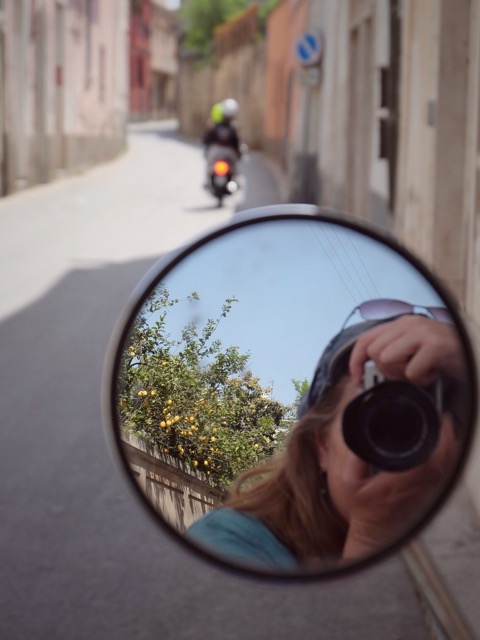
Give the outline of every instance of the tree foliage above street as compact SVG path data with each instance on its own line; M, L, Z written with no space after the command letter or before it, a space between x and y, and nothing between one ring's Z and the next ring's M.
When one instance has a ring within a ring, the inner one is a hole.
M155 446L160 452L181 460L193 469L204 472L214 485L226 485L242 471L274 453L277 447L277 434L281 433L280 424L291 408L271 399L271 388L263 387L248 367L249 355L240 353L237 346L223 347L221 341L213 337L219 323L227 317L237 300L233 297L226 299L217 319L209 319L201 329L191 322L184 327L179 338L172 338L167 328L167 315L177 304L193 304L199 297L197 292L193 292L184 301L173 298L165 287L160 287L145 306L136 321L123 353L118 399L121 423L126 431Z
M186 31L185 43L189 49L203 53L207 53L213 38L214 32L216 27L226 22L236 14L248 6L248 0L217 0L213 2L210 0L189 0L183 4L180 10L180 15L184 23Z
M180 9L180 16L184 24L185 32L185 39L184 43L188 49L204 55L209 52L214 35L215 28L229 21L242 11L254 3L250 0L187 0ZM279 4L280 0L265 0L259 4L259 31L264 32L267 18L270 12Z

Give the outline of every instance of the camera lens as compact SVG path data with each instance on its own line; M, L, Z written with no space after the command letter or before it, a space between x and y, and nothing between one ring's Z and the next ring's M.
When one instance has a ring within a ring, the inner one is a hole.
M372 447L378 452L385 456L393 455L404 458L411 455L421 447L427 435L428 426L425 420L425 415L419 406L406 397L400 397L392 404L381 401L372 405L370 413L367 417L366 428L366 435Z
M440 419L433 398L423 388L409 383L394 381L386 381L360 395L346 407L343 418L343 433L346 444L361 458L378 470L391 471L404 471L419 465L427 460L435 448L438 438Z

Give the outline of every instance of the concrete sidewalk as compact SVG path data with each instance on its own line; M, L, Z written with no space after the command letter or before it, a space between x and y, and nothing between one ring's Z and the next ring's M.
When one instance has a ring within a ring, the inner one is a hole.
M438 607L437 614L449 617L448 604L444 605L441 601L442 594L435 591L435 578L438 578L449 600L463 620L470 633L471 638L480 638L480 609L479 605L480 585L480 520L474 507L465 483L461 481L444 509L421 534L420 542L427 552L433 571L436 575L433 580L427 581L426 589L422 589L422 597L428 601L433 598L433 604ZM456 640L461 636L450 635ZM449 637L439 634L440 638Z

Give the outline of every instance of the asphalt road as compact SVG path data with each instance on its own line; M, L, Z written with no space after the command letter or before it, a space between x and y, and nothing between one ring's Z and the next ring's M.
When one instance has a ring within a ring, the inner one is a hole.
M273 175L260 156L253 154L245 168L246 190L221 210L200 187L204 172L200 147L178 138L169 125L147 124L132 129L126 154L108 165L0 201L0 347L1 377L0 412L2 423L0 510L2 523L0 531L0 638L7 640L43 639L54 640L208 639L215 640L358 639L422 640L430 637L409 578L398 558L341 582L286 585L258 582L226 573L185 552L161 533L132 497L110 460L101 424L100 391L104 355L114 323L133 286L160 255L192 235L229 219L236 209L280 201Z

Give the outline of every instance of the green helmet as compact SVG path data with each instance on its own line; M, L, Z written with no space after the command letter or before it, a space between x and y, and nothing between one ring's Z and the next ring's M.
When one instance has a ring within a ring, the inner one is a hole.
M212 122L217 124L222 122L223 118L223 112L222 103L215 103L211 109L210 116Z

